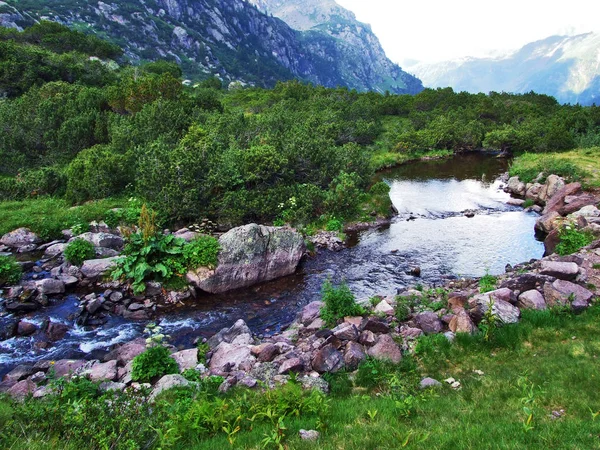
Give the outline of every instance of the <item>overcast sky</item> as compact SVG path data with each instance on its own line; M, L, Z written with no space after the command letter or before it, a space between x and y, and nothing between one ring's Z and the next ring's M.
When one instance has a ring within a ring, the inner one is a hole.
M412 0L408 1L390 0L336 0L338 4L354 12L359 20L370 24L391 60L402 64L409 59L431 62L466 56L485 56L494 51L507 51L519 48L525 44L556 34L576 34L591 31L600 31L600 0L505 0L494 2L483 0Z

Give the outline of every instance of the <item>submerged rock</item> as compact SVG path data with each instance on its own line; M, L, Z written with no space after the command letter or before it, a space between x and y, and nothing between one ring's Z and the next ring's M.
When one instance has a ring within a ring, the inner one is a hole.
M305 251L305 246L303 237L293 229L271 227L251 224L232 229L219 239L220 249L217 268L213 271L202 267L187 273L187 280L198 288L209 293L221 293L240 288L247 287L294 273Z

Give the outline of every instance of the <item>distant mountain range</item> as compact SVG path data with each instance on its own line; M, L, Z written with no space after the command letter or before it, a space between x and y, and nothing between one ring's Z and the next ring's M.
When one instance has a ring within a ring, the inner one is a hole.
M600 33L589 33L575 36L555 36L528 44L514 53L499 58L466 58L433 64L417 64L407 68L419 77L427 87L452 87L455 91L480 92L487 93L491 91L501 92L524 93L533 91L554 96L559 102L585 105L600 104Z
M371 90L382 92L415 94L423 89L421 81L405 72L386 57L377 38L368 26L357 21L352 13L330 0L321 2L312 0L121 0L117 1L79 0L0 0L0 26L23 27L41 19L57 21L84 32L91 32L115 42L125 49L126 55L134 61L148 61L160 59L171 59L180 63L187 77L198 79L216 75L228 82L238 81L252 85L269 86L280 80L298 79L329 87L344 86L362 91Z

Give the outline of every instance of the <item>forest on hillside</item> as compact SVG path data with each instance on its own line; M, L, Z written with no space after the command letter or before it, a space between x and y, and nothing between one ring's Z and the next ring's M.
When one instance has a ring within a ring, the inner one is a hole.
M305 223L325 214L351 219L370 189L375 171L398 156L420 155L441 150L457 152L488 149L516 152L548 152L600 144L600 108L558 104L554 98L533 93L518 95L503 93L478 94L456 93L450 88L423 91L415 96L360 93L344 88L331 89L291 81L277 84L274 89L242 88L225 91L216 77L191 86L183 85L179 66L161 61L133 67L122 61L119 47L51 22L43 22L22 32L0 28L0 198L16 200L52 196L66 199L73 204L110 197L136 197L152 205L167 221L191 221L208 218L230 226L251 221Z

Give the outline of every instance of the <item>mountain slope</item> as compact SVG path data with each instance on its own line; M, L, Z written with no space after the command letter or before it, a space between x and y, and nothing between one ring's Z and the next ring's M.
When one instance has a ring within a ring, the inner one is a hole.
M60 22L82 31L91 32L110 39L122 46L132 60L172 59L180 63L186 75L192 78L204 78L215 74L227 81L239 81L264 86L271 86L277 81L295 78L330 87L341 85L360 90L381 89L378 85L371 82L372 78L362 81L362 74L347 76L346 57L340 54L336 40L326 33L319 31L296 31L279 19L267 15L243 0L123 0L111 3L89 0L9 0L0 3L0 24L25 27L34 20L48 19ZM390 91L397 93L415 92L419 90L400 81ZM353 61L356 66L362 66L361 61Z
M372 31L369 25L357 21L354 14L339 5L333 0L246 0L266 13L271 14L281 19L294 29L301 31L310 31L323 33L334 38L336 49L340 58L337 62L344 74L344 78L350 83L356 86L360 86L361 90L396 91L404 86L411 93L416 93L423 89L422 83L415 77L405 72L397 65L391 62L387 57L378 39Z
M578 103L585 105L600 103L600 33L588 33L576 36L553 36L543 40L531 43L511 54L501 58L467 58L435 64L420 64L410 67L423 81L428 87L443 87L450 86L458 91L477 92L501 91L519 93L533 91L554 96L562 103Z

